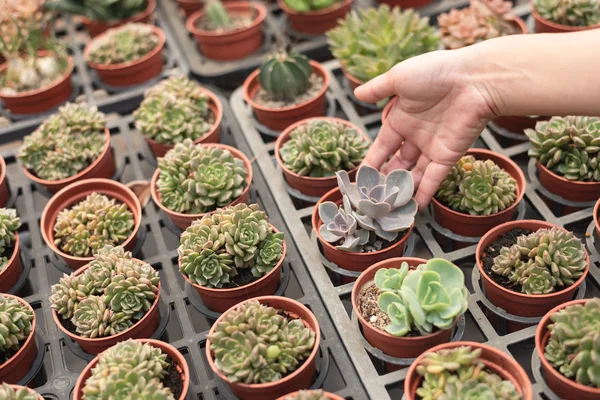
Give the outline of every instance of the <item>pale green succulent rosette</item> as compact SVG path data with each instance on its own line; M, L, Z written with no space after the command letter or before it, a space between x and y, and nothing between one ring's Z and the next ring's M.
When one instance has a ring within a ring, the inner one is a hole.
M32 331L32 325L34 318L33 311L28 307L16 299L0 294L0 352L6 353L12 350L18 350L24 341L28 338Z

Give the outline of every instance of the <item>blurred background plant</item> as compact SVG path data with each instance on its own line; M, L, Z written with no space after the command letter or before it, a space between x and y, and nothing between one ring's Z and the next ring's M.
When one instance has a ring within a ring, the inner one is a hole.
M111 21L127 19L144 10L147 6L147 0L51 0L46 2L46 8L49 9L83 16L95 21Z
M320 10L330 7L337 3L341 3L343 0L285 0L285 4L293 10L301 13L306 12Z
M559 24L570 26L588 26L600 24L600 1L596 0L534 0L533 3L536 11L544 18Z

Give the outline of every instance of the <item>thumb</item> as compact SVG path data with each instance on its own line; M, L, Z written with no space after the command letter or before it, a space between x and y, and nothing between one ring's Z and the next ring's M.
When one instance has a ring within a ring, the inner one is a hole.
M387 98L395 94L395 76L394 69L374 78L356 89L354 93L359 100L370 103L374 103Z

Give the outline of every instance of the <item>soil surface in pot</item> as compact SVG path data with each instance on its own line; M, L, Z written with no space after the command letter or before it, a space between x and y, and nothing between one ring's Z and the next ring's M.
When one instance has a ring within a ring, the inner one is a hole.
M324 83L323 78L313 73L309 79L309 87L304 93L291 100L279 100L273 99L271 95L268 92L261 88L257 91L253 100L260 105L272 109L278 109L297 105L308 101L318 96L323 87Z
M368 242L363 246L363 250L365 250L360 253L370 253L378 251L383 250L392 246L398 242L402 240L409 230L401 231L394 240L389 242L382 239L378 237L374 234L371 234ZM334 247L342 244L345 241L342 239L332 244Z
M168 364L165 375L160 382L164 385L163 386L169 389L173 394L175 399L179 399L182 393L183 389L183 380L180 373L177 369L177 363L168 355L166 361Z
M218 27L214 27L207 16L198 19L196 23L196 28L206 31L213 32L217 34L228 33L239 30L243 29L250 26L253 22L256 17L255 15L241 14L230 14L230 26L226 28Z

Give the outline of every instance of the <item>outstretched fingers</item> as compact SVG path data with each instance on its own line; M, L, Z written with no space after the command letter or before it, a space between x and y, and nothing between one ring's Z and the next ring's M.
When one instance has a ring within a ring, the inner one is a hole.
M445 179L451 168L451 166L442 164L433 161L428 164L425 170L419 184L415 199L419 206L419 210L423 210L427 205L436 192L441 182Z
M369 149L362 163L378 169L379 169L400 146L404 140L400 133L393 129L387 121L381 128L375 140Z
M412 168L415 164L419 158L421 154L421 150L413 143L407 140L405 140L401 147L384 167L382 172L386 173L386 174L398 169L403 169L408 170Z
M359 100L370 103L375 103L379 101L395 95L395 81L394 68L386 73L380 75L355 89L355 95Z

